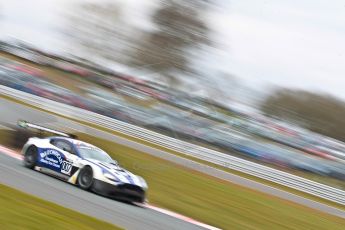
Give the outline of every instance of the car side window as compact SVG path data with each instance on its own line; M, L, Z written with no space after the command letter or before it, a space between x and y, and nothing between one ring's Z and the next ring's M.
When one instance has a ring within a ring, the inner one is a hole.
M65 141L61 140L53 139L51 142L51 144L62 150L66 151L70 153L74 154L73 148L71 144L70 144Z

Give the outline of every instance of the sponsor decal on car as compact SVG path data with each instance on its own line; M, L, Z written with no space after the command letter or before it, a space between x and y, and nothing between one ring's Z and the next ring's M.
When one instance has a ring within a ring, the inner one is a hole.
M60 168L60 166L62 163L63 162L61 154L57 151L52 149L48 149L40 153L40 158L41 156L40 162L53 166L53 167Z

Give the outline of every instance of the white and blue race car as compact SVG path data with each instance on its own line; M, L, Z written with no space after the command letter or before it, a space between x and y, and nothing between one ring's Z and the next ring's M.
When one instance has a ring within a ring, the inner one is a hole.
M23 121L17 122L21 127L28 128L34 128L42 131L46 131L60 135L46 138L40 138L34 137L29 139L25 144L22 150L24 158L24 165L28 168L42 172L76 185L85 190L89 190L108 197L129 202L136 202L141 203L145 202L145 196L148 186L144 179L124 169L104 151L97 147L82 141L72 138L67 134Z

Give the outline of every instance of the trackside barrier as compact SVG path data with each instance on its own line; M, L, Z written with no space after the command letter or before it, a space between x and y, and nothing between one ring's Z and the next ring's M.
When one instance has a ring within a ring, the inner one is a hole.
M235 170L285 186L316 196L340 204L345 205L345 191L319 183L265 166L242 159L213 150L193 144L170 137L130 124L92 112L30 94L0 85L0 94L8 96L45 110L93 124L128 135L135 138L190 156L209 162L231 169Z

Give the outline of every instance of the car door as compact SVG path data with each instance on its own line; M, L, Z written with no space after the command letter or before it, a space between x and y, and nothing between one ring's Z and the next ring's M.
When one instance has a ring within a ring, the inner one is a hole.
M60 166L57 172L66 176L71 176L73 171L73 163L78 160L74 146L69 141L56 138L58 139L52 139L50 143L59 149L61 156Z

